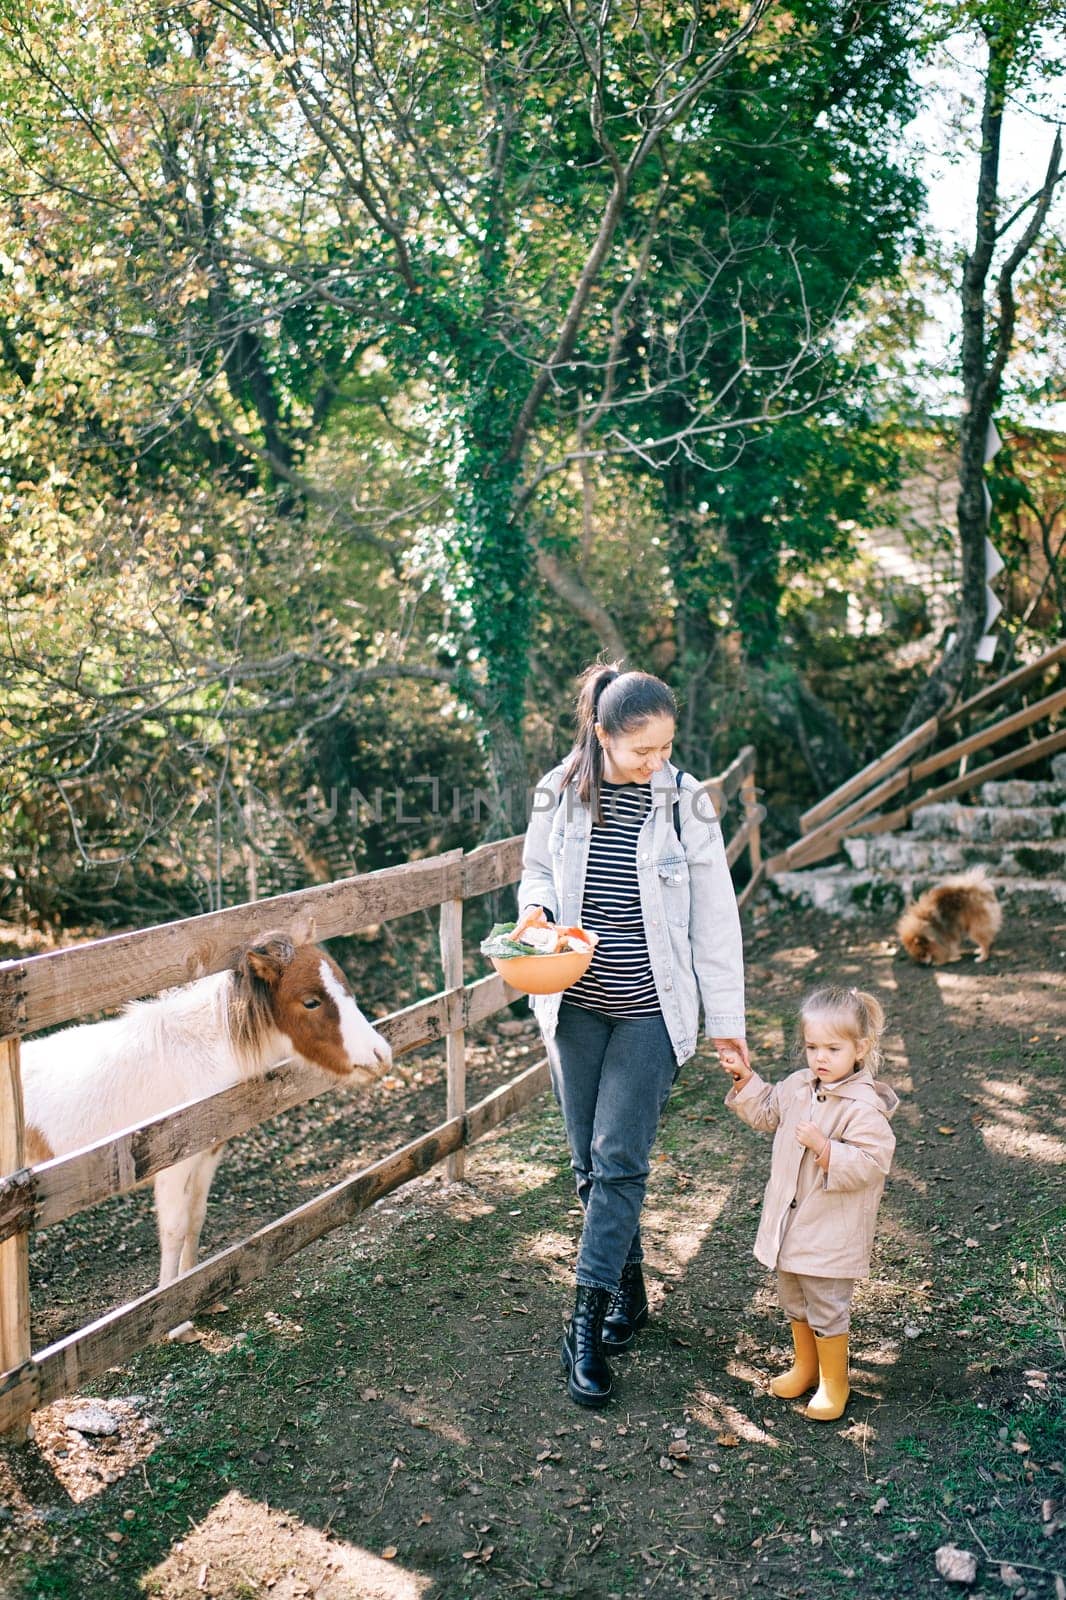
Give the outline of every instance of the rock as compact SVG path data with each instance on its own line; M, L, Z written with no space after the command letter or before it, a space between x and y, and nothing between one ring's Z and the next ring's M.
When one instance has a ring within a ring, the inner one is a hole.
M938 1574L947 1581L964 1585L974 1584L977 1576L977 1559L972 1553L950 1544L938 1548L935 1554L935 1563Z
M119 1420L103 1406L98 1404L90 1404L68 1414L65 1419L65 1426L84 1435L96 1437L110 1436L118 1432L120 1427Z

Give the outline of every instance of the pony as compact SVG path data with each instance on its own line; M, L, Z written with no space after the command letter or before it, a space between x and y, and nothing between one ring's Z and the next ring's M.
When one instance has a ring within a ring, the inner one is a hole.
M343 1080L367 1082L391 1065L391 1048L362 1013L339 966L317 944L293 942L285 933L272 931L244 945L231 968L127 1006L117 1018L72 1027L23 1043L21 1057L27 1159L32 1164L62 1156L191 1101L210 1096L260 1074L294 1056ZM224 1150L224 1140L157 1173L154 1184L160 1251L160 1288L195 1266L210 1186Z

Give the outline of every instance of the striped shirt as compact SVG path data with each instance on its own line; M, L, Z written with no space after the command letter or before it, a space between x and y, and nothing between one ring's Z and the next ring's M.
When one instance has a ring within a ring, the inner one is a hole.
M651 805L651 785L622 785L602 781L599 789L603 824L592 823L580 925L600 935L589 969L577 982L565 991L562 999L579 1007L621 1016L651 1016L662 1012L651 969L642 913L636 858L638 837Z

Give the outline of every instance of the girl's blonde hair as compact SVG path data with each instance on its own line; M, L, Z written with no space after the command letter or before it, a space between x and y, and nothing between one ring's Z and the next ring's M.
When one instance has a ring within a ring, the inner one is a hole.
M876 997L859 989L828 985L811 992L800 1005L796 1044L796 1056L801 1065L805 1060L804 1025L818 1018L825 1021L839 1036L851 1039L856 1044L868 1040L867 1050L855 1066L868 1068L875 1076L884 1060L880 1042L885 1026L885 1012Z

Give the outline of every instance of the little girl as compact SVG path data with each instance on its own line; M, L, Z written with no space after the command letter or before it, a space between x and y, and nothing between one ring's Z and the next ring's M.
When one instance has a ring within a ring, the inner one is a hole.
M823 987L810 994L801 1006L797 1056L807 1064L775 1086L765 1083L729 1046L718 1048L719 1061L735 1082L724 1103L758 1131L776 1130L754 1255L777 1273L780 1305L790 1319L795 1353L792 1367L769 1384L772 1394L793 1400L818 1385L804 1415L825 1422L841 1417L848 1399L848 1333L855 1280L868 1274L876 1214L896 1143L889 1122L899 1103L895 1093L876 1079L885 1014L874 996L852 988Z

